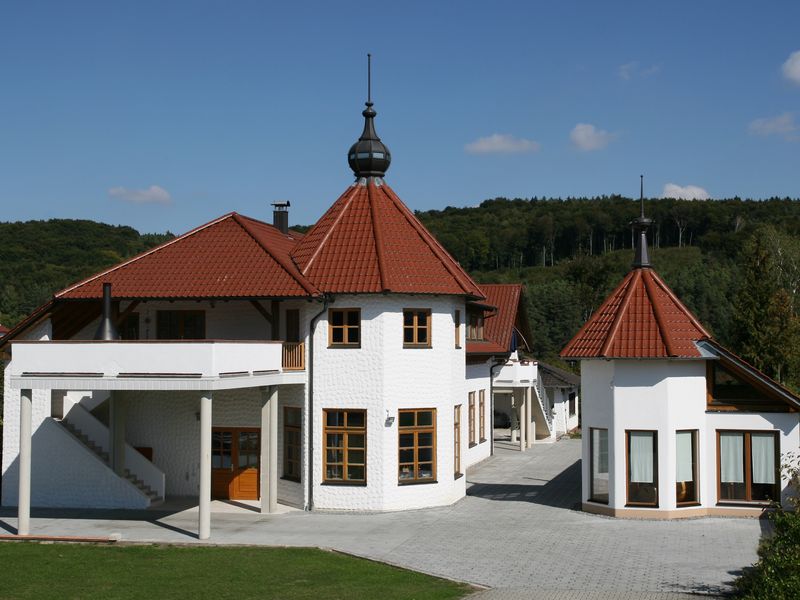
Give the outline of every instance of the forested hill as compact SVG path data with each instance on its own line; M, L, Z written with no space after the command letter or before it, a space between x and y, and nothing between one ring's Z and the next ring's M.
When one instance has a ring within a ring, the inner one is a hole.
M645 200L645 213L655 220L650 234L652 263L665 280L720 341L781 381L800 382L800 332L797 297L800 285L800 201L778 198L761 201L734 199L706 201ZM626 273L632 260L630 221L640 213L639 201L616 196L574 199L496 199L484 201L477 207L418 212L420 219L478 282L524 282L533 335L532 344L537 357L551 360ZM171 233L142 235L130 227L111 226L90 221L52 220L20 223L0 223L0 323L12 326L60 288L173 237Z
M70 284L171 238L173 234L139 234L135 229L125 226L115 226L84 220L53 219L55 220L5 223L0 222L0 324L12 326L45 301L55 292Z

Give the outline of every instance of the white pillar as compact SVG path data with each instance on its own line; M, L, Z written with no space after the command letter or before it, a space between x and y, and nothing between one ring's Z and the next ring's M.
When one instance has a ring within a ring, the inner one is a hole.
M533 446L532 421L532 388L528 386L525 390L526 420L525 422L526 432L525 436L526 438L526 447L529 448Z
M210 538L211 471L211 441L212 419L212 393L208 391L203 393L200 400L200 483L199 506L199 539L204 540Z
M518 394L518 396L523 396L519 400L520 431L519 438L520 451L524 451L526 447L526 443L527 423L528 417L526 409L526 402L523 394Z
M261 432L260 480L261 513L273 513L277 511L278 449L278 385L262 389Z
M110 457L111 467L117 475L124 477L125 473L126 419L126 408L125 401L118 392L111 392L109 399L109 404L110 412L109 416L110 424L109 430L110 438Z
M17 535L30 535L30 509L31 487L31 459L32 415L32 389L22 389L20 396L20 406L19 479L18 502L18 518Z

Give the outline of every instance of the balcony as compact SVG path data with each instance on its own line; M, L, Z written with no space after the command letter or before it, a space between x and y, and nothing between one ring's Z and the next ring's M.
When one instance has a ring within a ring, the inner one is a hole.
M534 361L528 361L510 360L495 373L494 385L500 387L530 387L536 380L538 376L538 364Z
M304 344L273 341L226 341L198 340L162 341L139 340L135 341L22 341L12 343L11 383L14 388L154 390L187 390L224 389L304 382Z

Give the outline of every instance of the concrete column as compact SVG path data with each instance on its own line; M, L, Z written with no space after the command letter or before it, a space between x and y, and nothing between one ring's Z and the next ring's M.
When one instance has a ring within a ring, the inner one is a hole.
M527 406L524 394L517 394L523 398L519 398L520 432L519 440L520 450L525 451L527 442L526 435L528 426L526 425L529 418L526 410Z
M125 476L126 417L126 406L124 398L120 396L119 392L111 392L109 399L109 412L110 458L111 466L115 473L121 477Z
M277 511L277 483L278 466L277 462L278 448L278 385L262 389L261 430L260 482L261 498L261 513L273 513Z
M199 505L199 539L204 540L210 538L211 478L211 443L212 421L212 393L208 391L203 393L200 400L200 482Z
M31 480L32 418L32 389L23 389L20 394L19 467L18 520L17 535L30 535L30 514Z
M525 391L526 421L525 420L526 434L525 433L526 441L526 447L529 448L533 446L532 421L532 393L533 391L531 387L527 387Z

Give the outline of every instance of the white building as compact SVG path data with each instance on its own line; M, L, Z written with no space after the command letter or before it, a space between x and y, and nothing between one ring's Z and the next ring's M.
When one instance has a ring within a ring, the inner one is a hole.
M486 315L503 313L485 302L485 295L382 180L391 156L374 131L374 110L367 103L364 132L348 154L356 180L305 236L288 229L287 205L276 205L273 226L232 212L156 248L61 291L11 331L3 341L5 380L2 505L19 507L19 533L29 533L29 507L146 508L173 496L198 498L200 538L209 537L211 498L260 500L262 512L273 512L278 502L310 510L392 510L447 505L465 496L465 469L491 453L491 364L510 355L510 344L491 348L466 366L470 345L486 343L476 325Z
M649 265L646 234L649 219L637 219L638 243L633 269L563 350L562 358L581 361L583 460L582 485L584 510L608 515L642 518L675 518L706 515L752 516L761 514L771 501L785 500L788 482L780 473L781 456L800 449L800 399L716 342Z

